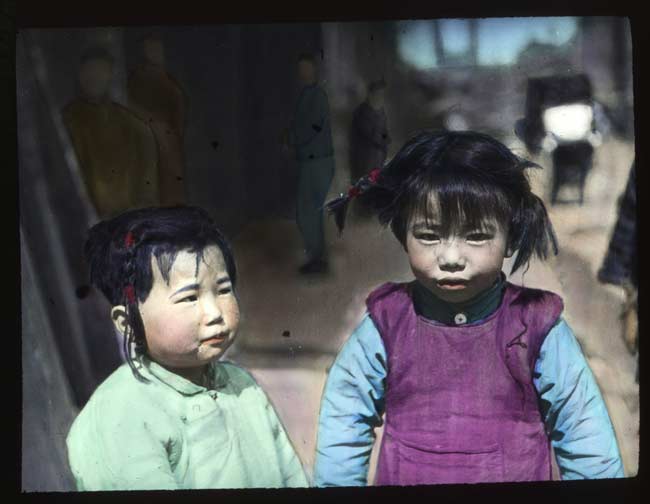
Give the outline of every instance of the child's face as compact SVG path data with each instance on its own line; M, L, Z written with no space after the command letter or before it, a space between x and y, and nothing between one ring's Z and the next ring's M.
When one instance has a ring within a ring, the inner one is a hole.
M171 368L186 368L199 367L221 357L234 340L239 324L239 308L221 251L217 246L209 246L204 250L203 260L199 261L198 275L196 268L196 254L185 251L179 252L170 271L169 283L165 282L154 258L152 257L153 286L147 299L139 307L144 326L149 356L158 363Z
M507 242L507 231L495 222L484 224L483 229L469 229L454 232L449 236L442 236L439 219L435 215L428 220L422 215L417 214L410 220L406 237L406 248L412 270L417 280L439 298L449 302L465 302L493 285L501 271L506 252Z

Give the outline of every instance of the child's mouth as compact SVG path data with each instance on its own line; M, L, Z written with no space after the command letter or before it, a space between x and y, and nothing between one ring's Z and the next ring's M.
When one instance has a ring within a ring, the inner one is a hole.
M201 343L210 345L215 344L220 344L226 341L228 337L228 334L224 334L222 335L216 336L205 339L201 341Z
M441 279L436 282L437 286L441 289L446 290L458 290L465 289L467 285L468 281L461 279Z

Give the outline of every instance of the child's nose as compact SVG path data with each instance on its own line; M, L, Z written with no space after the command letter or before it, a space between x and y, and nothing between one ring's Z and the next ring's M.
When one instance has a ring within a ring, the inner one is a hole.
M223 321L223 317L222 312L216 298L212 297L212 298L205 301L204 306L204 319L206 325L210 325L219 323Z
M465 266L465 260L461 250L456 241L450 241L442 244L442 247L438 256L438 261L440 269L444 271L450 271L450 272L463 270Z

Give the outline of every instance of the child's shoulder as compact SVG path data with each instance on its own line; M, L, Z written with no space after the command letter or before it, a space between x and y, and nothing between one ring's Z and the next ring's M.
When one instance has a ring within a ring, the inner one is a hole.
M399 292L406 292L412 282L387 282L380 285L371 291L368 297L371 298L381 298L386 296L392 293Z
M93 431L99 426L114 422L118 422L125 418L133 418L140 411L147 409L147 395L144 389L144 383L138 381L127 364L123 364L117 369L97 387L74 421L70 431L70 437L83 436L85 432Z
M242 390L249 387L253 387L258 388L259 386L250 372L234 362L226 360L223 360L218 362L216 366L217 374L217 380L220 381L237 390Z
M507 287L510 291L514 302L521 304L536 304L548 302L552 302L558 304L563 307L563 298L558 294L548 290L538 288L528 287L511 283L512 282L506 282Z
M151 395L152 386L156 383L146 373L142 373L149 381L142 381L135 377L129 365L125 363L120 366L99 385L93 393L82 411L94 410L100 414L109 410L113 413L118 414L121 410L132 412L136 409L146 409L147 404L154 401ZM134 409L135 405L139 407Z
M411 282L387 282L373 289L368 295L366 300L366 304L369 308L378 303L389 298L393 298L395 296L406 298L408 298Z

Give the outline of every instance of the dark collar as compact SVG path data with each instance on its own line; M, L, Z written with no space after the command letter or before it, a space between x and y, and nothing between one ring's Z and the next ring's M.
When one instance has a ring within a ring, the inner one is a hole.
M417 281L413 282L413 302L417 314L429 319L448 325L459 325L473 323L486 318L498 308L501 302L506 283L505 274L501 273L493 286L480 293L473 298L462 303L449 303L437 297Z

